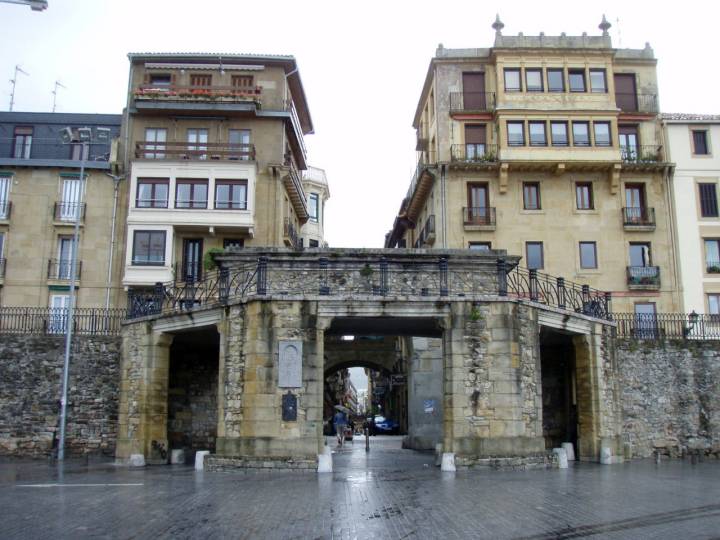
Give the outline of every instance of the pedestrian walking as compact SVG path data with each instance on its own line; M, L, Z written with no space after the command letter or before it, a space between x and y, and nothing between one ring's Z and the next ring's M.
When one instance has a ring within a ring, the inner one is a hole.
M339 447L343 445L344 437L344 431L347 424L347 419L344 412L342 410L338 409L334 417L333 421L336 433Z

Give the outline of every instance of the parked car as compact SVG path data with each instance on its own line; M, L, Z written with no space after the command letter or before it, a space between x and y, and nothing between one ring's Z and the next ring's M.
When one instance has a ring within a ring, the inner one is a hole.
M399 432L400 425L395 420L388 419L382 416L375 416L374 420L374 424L376 433L381 433L390 434Z

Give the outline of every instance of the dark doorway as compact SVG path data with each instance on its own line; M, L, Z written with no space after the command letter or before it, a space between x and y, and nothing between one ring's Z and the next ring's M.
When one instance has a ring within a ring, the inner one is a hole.
M541 371L542 387L543 435L545 439L545 445L547 449L560 447L563 442L571 442L577 452L578 432L577 426L578 420L577 391L575 361L575 351L572 336L551 331L543 330L541 334Z
M182 281L197 281L201 278L202 266L202 247L203 243L202 239L184 239L183 256L183 264Z

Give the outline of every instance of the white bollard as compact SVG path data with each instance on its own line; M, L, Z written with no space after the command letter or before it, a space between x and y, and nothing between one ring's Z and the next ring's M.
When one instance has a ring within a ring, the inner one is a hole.
M324 453L318 455L318 473L333 473L332 455L331 453Z
M210 452L205 450L201 450L203 451L197 451L195 455L195 469L196 471L200 471L204 470L204 460L205 456L210 454Z
M440 466L442 461L442 443L439 443L435 445L435 466Z
M575 461L575 456L574 447L572 443L570 442L565 442L561 444L561 446L566 452L568 461Z
M564 448L554 448L553 451L554 454L557 454L558 458L558 464L560 469L568 469L568 459L566 451Z
M612 449L608 446L602 446L600 454L600 463L608 465L614 462L612 453Z
M185 455L183 449L173 449L171 451L170 464L185 464Z
M456 468L454 460L454 453L442 453L441 471L448 472L455 472Z
M130 458L129 459L129 466L132 467L143 467L146 465L144 455L142 454L131 454Z

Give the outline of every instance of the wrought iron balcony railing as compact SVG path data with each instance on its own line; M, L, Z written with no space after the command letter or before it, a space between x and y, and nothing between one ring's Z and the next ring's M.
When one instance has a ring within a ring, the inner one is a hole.
M625 227L641 226L646 227L651 226L655 227L655 209L646 207L625 207L622 209L623 223Z
M294 249L300 249L300 240L297 231L294 224L289 218L285 218L284 225L284 235L285 241L288 246Z
M494 145L474 143L475 144L453 144L451 147L451 159L453 162L476 163L493 163L497 161L497 145Z
M50 259L48 262L48 279L63 281L69 281L71 278L71 259ZM75 280L79 280L81 275L82 261L77 261Z
M496 209L493 207L463 207L463 221L464 225L492 226L496 226Z
M632 287L639 288L650 288L655 289L660 286L660 268L656 266L627 266L627 284Z
M0 334L63 334L67 331L68 308L0 307ZM122 323L127 317L127 309L75 308L73 315L73 333L77 335L120 335L122 328Z
M53 215L55 221L69 222L74 223L78 218L82 221L85 219L86 203L59 201L54 204Z
M175 281L188 282L186 281L195 282L202 280L202 264L193 264L180 262L176 262L174 266Z
M140 141L136 143L135 158L140 159L175 160L215 160L240 161L255 160L255 144L215 143L164 142Z
M10 218L12 207L12 202L3 200L4 201L0 201L0 220L6 220Z
M662 145L643 145L641 146L620 146L622 161L626 163L635 163L639 164L646 163L658 163L663 161L662 152Z
M134 93L135 99L148 100L189 101L222 100L227 101L259 101L262 93L262 88L258 86L252 88L229 86L196 86L178 85L144 84L138 86Z
M612 315L612 320L617 324L616 333L617 338L624 338L648 340L667 339L682 339L715 340L720 339L720 315L712 314L697 314L693 312L688 314L684 313L659 313L651 314L617 313Z
M495 110L495 92L450 92L450 112L487 112Z
M657 94L616 93L616 105L621 111L626 112L656 113L659 111L658 107Z

